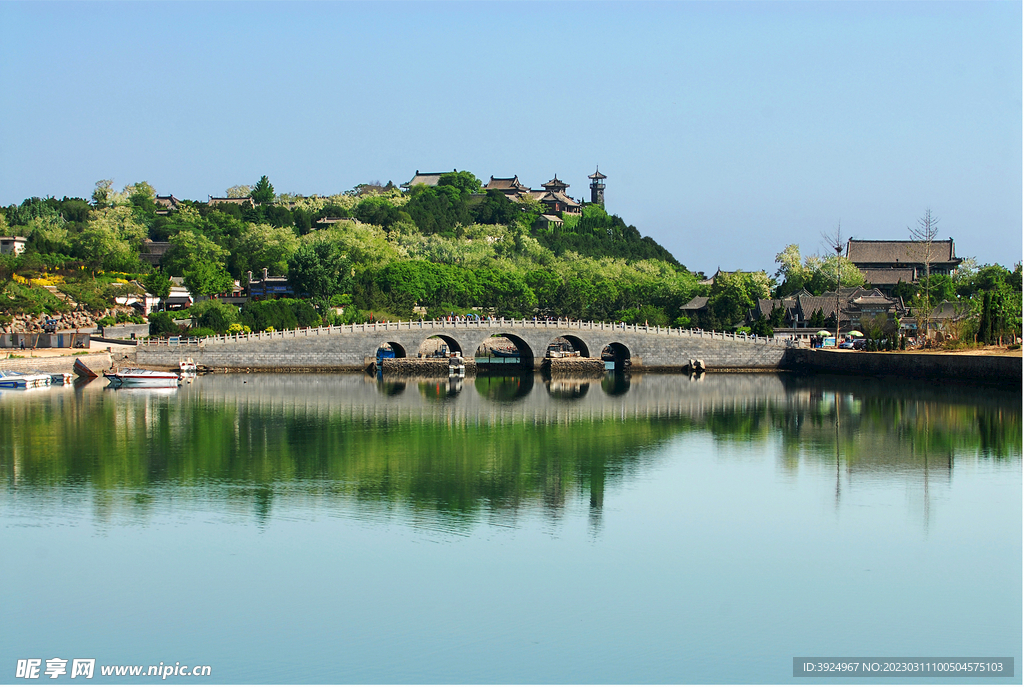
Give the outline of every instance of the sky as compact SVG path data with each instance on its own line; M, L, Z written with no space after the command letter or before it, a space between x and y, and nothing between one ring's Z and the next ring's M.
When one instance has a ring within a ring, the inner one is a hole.
M609 2L424 2L0 3L0 205L19 203L28 196L89 197L98 179L113 179L116 188L145 179L160 193L199 201L267 175L278 192L333 194L370 181L406 183L416 171L469 170L482 179L515 175L534 189L558 174L574 197L589 199L588 176L598 167L606 176L606 208L663 245L691 270L776 269L775 255L792 242L805 254L825 252L824 232L862 239L904 239L927 208L940 219L939 238L953 237L958 256L1011 266L1022 259L1022 4L1018 2Z

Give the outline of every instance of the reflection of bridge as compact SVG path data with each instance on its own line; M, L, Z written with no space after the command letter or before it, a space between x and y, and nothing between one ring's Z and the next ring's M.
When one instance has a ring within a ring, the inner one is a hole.
M372 360L379 345L389 344L397 357L414 357L428 338L439 337L450 349L470 356L492 336L503 336L514 343L525 365L538 368L548 346L560 337L566 339L582 357L598 358L607 346L619 361L629 361L633 367L656 368L680 368L691 359L702 359L709 368L779 368L788 345L764 337L673 328L564 320L551 321L501 318L476 321L417 321L350 325L211 337L187 342L141 342L136 352L138 364L177 365L180 356L192 356L197 364L211 368L296 369L362 369Z

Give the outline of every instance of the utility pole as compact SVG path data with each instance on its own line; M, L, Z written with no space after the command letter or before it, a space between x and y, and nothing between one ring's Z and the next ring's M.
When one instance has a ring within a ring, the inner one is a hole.
M838 350L839 341L840 323L841 315L840 304L841 264L841 255L843 247L843 241L841 231L841 221L838 225L834 233L822 233L822 236L828 246L834 250L836 254L836 268L837 272L836 285L836 308L835 312L836 324L835 346Z

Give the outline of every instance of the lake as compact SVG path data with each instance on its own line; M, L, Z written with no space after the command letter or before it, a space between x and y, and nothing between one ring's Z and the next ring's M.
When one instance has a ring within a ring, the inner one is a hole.
M382 683L744 683L808 682L792 676L794 656L1015 657L1019 684L1022 637L1022 432L1020 392L919 382L780 374L638 375L591 380L547 380L538 375L440 380L384 380L362 375L206 375L176 390L109 390L102 379L74 388L0 392L0 667L0 682L13 682L18 659L95 658L97 682L154 682L154 678L100 678L100 665L209 665L209 678L169 676L167 682Z

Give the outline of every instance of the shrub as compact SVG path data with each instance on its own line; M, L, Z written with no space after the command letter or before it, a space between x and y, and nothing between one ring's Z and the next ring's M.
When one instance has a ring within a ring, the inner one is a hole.
M150 333L151 336L171 335L180 335L182 327L174 323L171 313L165 312L154 312L149 315Z
M306 301L298 299L280 299L264 301L250 301L241 309L241 323L250 327L252 331L266 331L270 326L277 330L294 329L298 327L306 327L319 326L322 322L321 317L311 305Z
M237 308L216 300L207 300L193 305L190 309L194 325L203 328L208 328L219 334L225 333L232 324L238 322L239 316Z
M188 335L194 337L205 337L214 336L218 334L212 329L205 327L194 327L188 330Z

